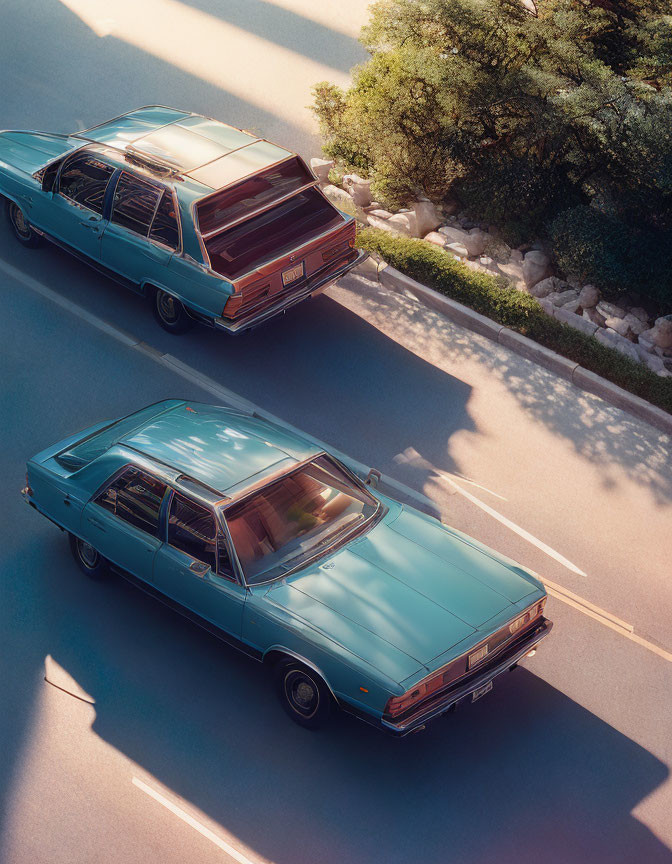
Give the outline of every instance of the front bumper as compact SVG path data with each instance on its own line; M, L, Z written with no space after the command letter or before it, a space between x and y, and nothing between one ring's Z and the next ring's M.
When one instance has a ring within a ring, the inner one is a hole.
M459 680L446 692L438 694L435 700L424 706L420 706L412 715L395 720L382 718L381 723L385 730L399 737L421 729L431 720L445 713L458 703L512 667L550 633L553 625L549 619L543 619L517 639L510 643L483 669L472 673Z
M296 293L282 299L277 303L264 309L256 315L252 313L238 321L219 318L214 319L214 326L231 334L238 334L254 328L275 316L283 313L300 302L320 293L361 263L368 257L368 253L360 250L355 258L345 264L337 270L330 272L327 276L311 281Z

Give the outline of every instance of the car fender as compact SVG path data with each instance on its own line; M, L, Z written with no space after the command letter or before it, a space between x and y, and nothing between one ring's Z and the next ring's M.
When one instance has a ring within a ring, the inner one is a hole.
M262 662L266 662L270 654L276 653L285 655L298 661L318 674L324 682L329 690L333 698L338 702L336 695L327 677L324 673L317 665L307 658L295 651L279 644L276 644L269 647L262 655Z

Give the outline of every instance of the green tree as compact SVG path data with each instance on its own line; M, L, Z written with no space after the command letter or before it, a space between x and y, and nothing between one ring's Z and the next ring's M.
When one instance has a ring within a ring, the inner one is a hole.
M639 230L672 230L672 18L668 0L537 0L536 7L514 0L379 0L372 8L372 19L361 35L371 59L354 71L352 86L346 92L325 82L316 85L314 109L319 119L328 154L372 177L375 195L390 204L404 204L422 192L438 203L453 193L476 215L500 223L512 240L529 239L532 233L543 233L562 210L586 204Z

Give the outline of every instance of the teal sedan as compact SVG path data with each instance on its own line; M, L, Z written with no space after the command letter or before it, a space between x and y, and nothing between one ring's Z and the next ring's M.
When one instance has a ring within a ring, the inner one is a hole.
M281 703L290 717L304 727L319 728L337 706L398 736L417 731L461 702L478 699L492 688L494 679L532 653L553 626L543 615L547 595L539 579L531 572L443 524L382 494L376 487L376 471L363 478L312 439L241 411L169 399L112 422L100 423L46 449L28 461L24 496L28 504L69 534L72 553L83 572L97 580L113 570L247 654L271 667Z
M82 132L63 134L8 130L0 132L0 193L6 200L6 214L17 241L32 248L47 238L127 287L150 299L157 322L171 333L183 333L197 321L230 333L241 333L320 293L367 256L355 249L355 218L336 209L321 191L317 180L299 155L253 134L200 115L162 106L146 106Z

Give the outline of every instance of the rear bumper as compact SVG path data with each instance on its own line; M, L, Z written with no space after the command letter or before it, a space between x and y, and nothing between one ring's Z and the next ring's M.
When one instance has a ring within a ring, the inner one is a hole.
M281 299L276 303L264 309L256 315L253 313L237 321L220 318L214 318L214 326L231 334L238 334L254 328L275 316L285 312L302 301L315 296L323 291L336 281L341 278L352 269L360 264L368 257L368 253L360 250L354 259L350 260L341 267L325 276L311 281L295 293Z
M385 730L398 737L420 730L430 721L448 711L460 701L470 696L476 691L513 666L549 634L553 625L548 619L543 619L538 625L505 648L501 655L493 660L493 664L479 672L475 672L462 682L457 682L456 686L427 706L421 707L412 715L395 721L382 718L380 722Z

